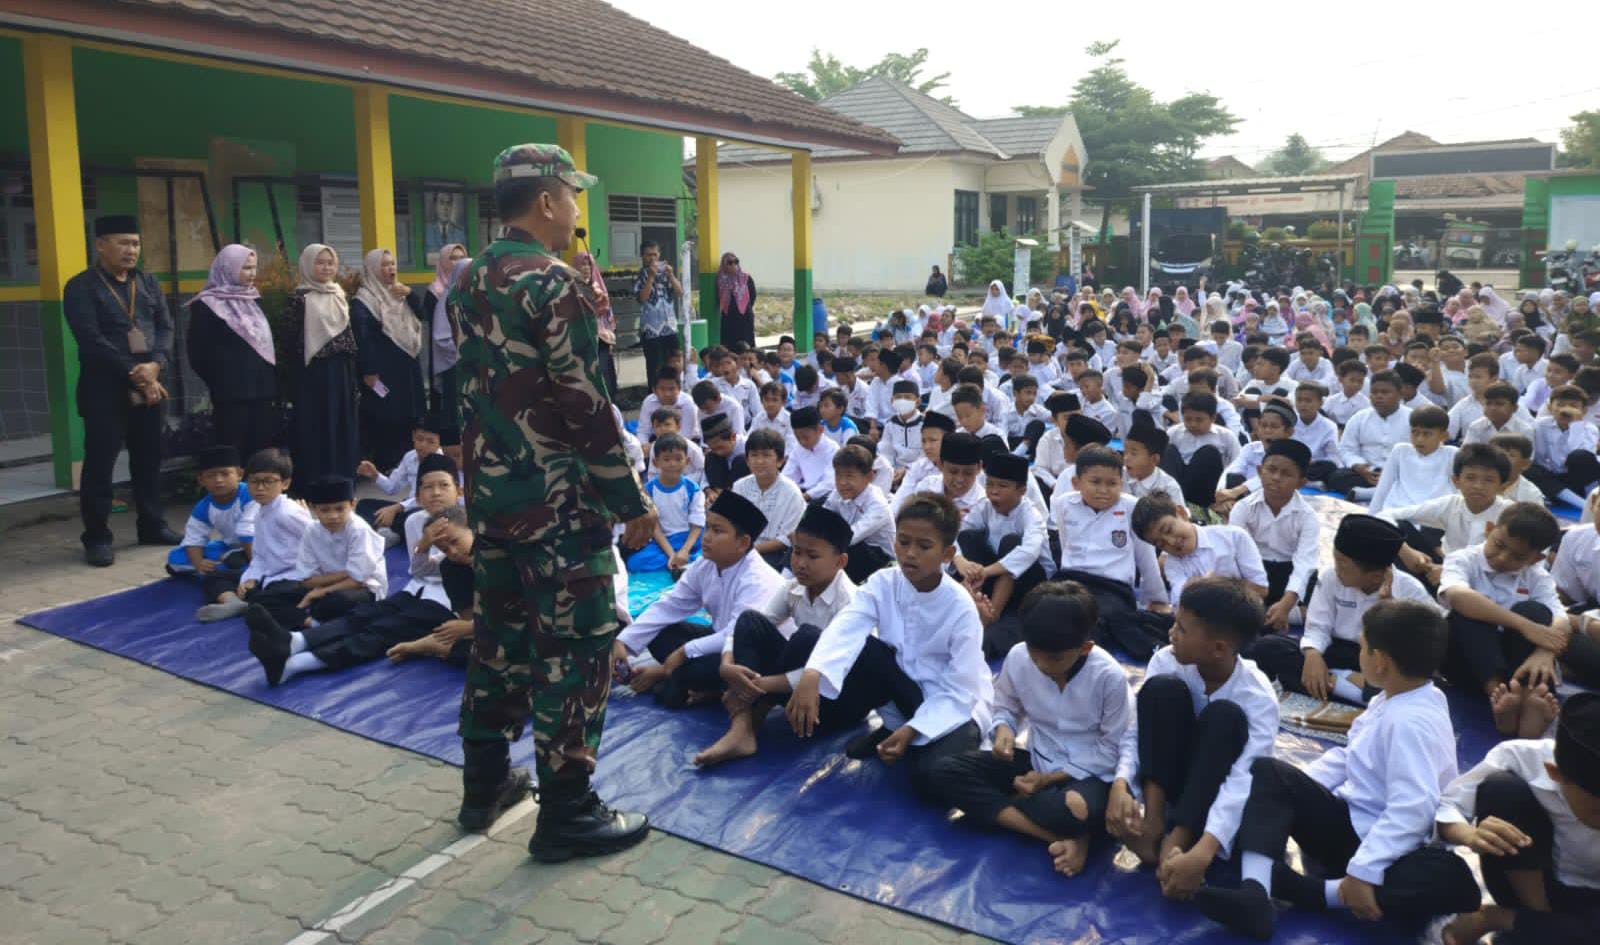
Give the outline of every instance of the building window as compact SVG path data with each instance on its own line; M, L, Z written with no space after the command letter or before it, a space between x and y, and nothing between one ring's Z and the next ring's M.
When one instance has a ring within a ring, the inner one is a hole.
M1037 228L1037 198L1025 196L1018 196L1016 200L1016 232L1020 235L1026 235L1035 232Z
M955 194L954 209L954 230L956 245L976 245L978 236L979 204L979 193L970 191L956 190Z
M314 242L331 246L338 255L341 269L345 271L360 271L363 264L359 189L347 180L328 178L318 182L304 181L296 187L297 210L294 237L301 248ZM396 246L390 249L395 254L398 271L404 272L416 268L415 240L409 191L398 186L394 193Z
M1007 231L1008 215L1008 199L1006 194L989 194L989 216L990 230L994 232L1003 233Z
M654 241L660 247L662 259L676 264L677 244L677 212L676 199L669 197L617 194L609 194L607 200L610 266L619 266L639 263L639 246L646 241Z
M478 206L477 225L478 241L476 245L480 251L499 237L503 225L497 216L493 192L484 192L477 195Z
M38 256L37 235L30 175L24 172L0 175L0 282L31 283L38 281ZM81 180L85 215L85 236L89 259L94 259L92 240L88 236L97 208L97 196L93 179L85 175Z

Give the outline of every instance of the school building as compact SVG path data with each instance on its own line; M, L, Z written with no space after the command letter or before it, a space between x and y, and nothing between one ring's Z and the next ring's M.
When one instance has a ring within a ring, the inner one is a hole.
M214 251L234 240L256 247L266 269L313 241L333 245L347 268L376 246L394 248L406 283L427 283L438 246L461 241L476 253L496 234L490 173L492 158L509 144L556 140L602 183L579 199L589 247L605 269L633 266L642 240L654 239L670 251L695 238L703 287L710 284L721 251L716 187L689 197L681 175L685 137L696 138L702 180L716 181L715 148L723 140L781 152L796 181L810 181L810 152L825 147L887 153L899 144L890 134L827 110L604 3L581 0L461 0L448 6L452 26L441 26L439 6L420 0L352 0L313 12L284 0L0 0L0 468L48 455L46 487L71 488L81 453L81 428L73 402L78 356L60 310L62 286L93 259L88 224L102 213L137 213L143 234L143 267L163 280L177 324L167 455L181 455L204 438L205 387L184 366L185 299L201 287ZM809 214L782 225L791 253L797 323L810 324L812 230ZM715 291L700 294L715 338Z

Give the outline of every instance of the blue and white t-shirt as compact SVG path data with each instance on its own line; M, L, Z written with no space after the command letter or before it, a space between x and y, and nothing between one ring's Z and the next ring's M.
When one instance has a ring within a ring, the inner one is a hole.
M670 536L686 532L692 527L704 528L706 521L704 495L700 487L684 476L675 486L669 487L662 484L658 478L652 478L645 484L644 489L656 506L658 521L663 533Z
M642 304L639 323L641 336L648 338L674 334L678 328L671 282L665 273L641 269L634 281L634 295L636 299L648 280L651 287L649 295Z
M231 502L220 506L208 493L194 505L186 525L184 537L180 547L205 546L213 540L223 541L232 549L253 541L258 510L258 505L252 499L245 484L240 484Z

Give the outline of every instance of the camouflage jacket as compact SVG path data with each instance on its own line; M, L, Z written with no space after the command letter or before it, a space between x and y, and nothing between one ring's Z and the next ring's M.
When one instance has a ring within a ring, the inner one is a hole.
M637 516L652 508L624 451L620 429L602 383L594 308L578 288L578 274L526 233L512 228L472 262L450 294L448 302L460 355L458 363L459 404L468 515L477 534L491 540L542 544L553 552L557 568L567 577L614 573L611 525Z

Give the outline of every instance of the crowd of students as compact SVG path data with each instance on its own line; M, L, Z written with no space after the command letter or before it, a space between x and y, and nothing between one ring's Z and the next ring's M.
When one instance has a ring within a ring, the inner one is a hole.
M1069 877L1108 836L1152 866L1162 893L1258 939L1271 937L1279 903L1413 925L1454 912L1445 938L1461 944L1497 930L1570 941L1600 917L1600 695L1556 696L1560 681L1600 686L1599 325L1585 301L1536 292L1511 309L1487 286L1442 299L1414 287L1264 294L1235 284L1211 293L1037 293L1014 302L997 283L970 325L945 305L895 314L866 338L842 324L802 358L789 337L765 353L743 341L661 356L628 448L660 520L643 548L617 548L621 611L629 572L670 570L672 586L626 625L613 650L620 680L671 709L720 702L730 727L694 758L704 768L754 754L774 708L800 737L857 727L875 710L885 723L849 740L847 756L906 764L917 796L983 824L1036 838ZM348 479L323 477L300 488L310 511L284 497L295 472L286 452L217 450L201 459L203 496L169 567L200 575L209 620L243 614L269 684L387 656L461 659L472 625L471 549L446 423L422 420L392 474L364 467L397 501L357 507ZM1364 707L1347 739L1305 771L1273 757L1281 689ZM1463 774L1440 680L1473 694L1506 741ZM1329 535L1302 491L1310 485L1366 505ZM406 543L411 582L386 598L382 529ZM1452 845L1477 851L1493 904L1480 907L1480 888ZM1206 883L1217 857L1238 862L1237 885ZM1301 871L1283 862L1290 836L1306 857ZM1136 686L1113 654L1147 666ZM1553 503L1582 517L1564 531Z

